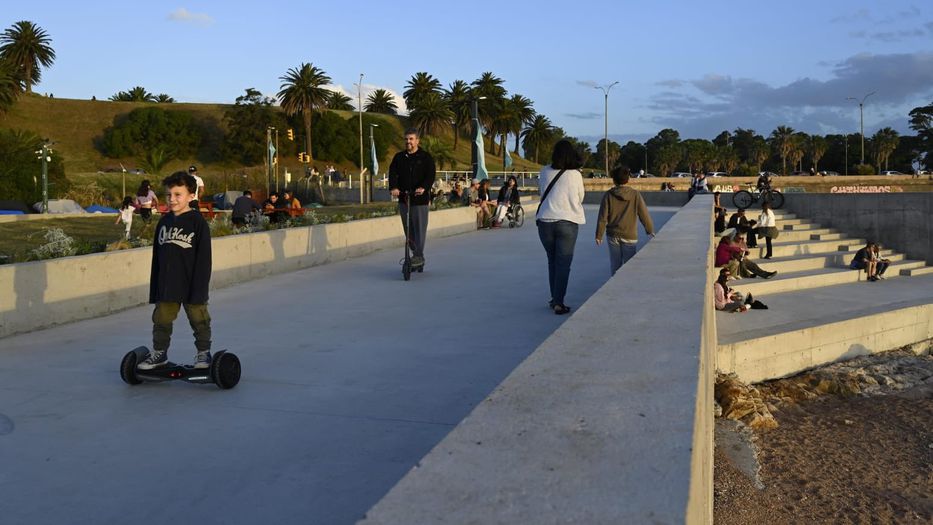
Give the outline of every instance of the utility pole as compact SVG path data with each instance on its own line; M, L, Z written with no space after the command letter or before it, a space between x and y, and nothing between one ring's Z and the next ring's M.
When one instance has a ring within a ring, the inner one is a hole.
M864 166L864 128L863 109L865 101L868 97L876 93L876 91L867 94L860 100L854 97L847 97L847 100L853 100L859 102L860 118L860 124L861 146L861 155L860 164Z
M599 89L603 91L604 95L604 145L605 175L609 177L609 163L608 124L608 100L609 92L613 86L620 83L616 81L604 86L594 86L595 89Z
M366 189L366 185L364 181L363 139L363 135L362 114L363 110L362 101L362 82L365 75L361 72L358 87L358 103L359 125L359 138L360 172L360 203L362 204L366 202L366 197L367 193Z

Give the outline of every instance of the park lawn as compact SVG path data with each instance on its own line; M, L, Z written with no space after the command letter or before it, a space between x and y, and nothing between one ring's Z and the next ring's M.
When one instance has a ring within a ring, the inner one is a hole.
M8 262L21 262L28 259L29 252L45 244L44 233L53 228L60 228L69 236L74 238L79 246L79 253L101 252L105 245L123 239L124 224L115 225L116 213L83 217L68 217L49 219L8 222L0 223L0 256L10 257ZM393 203L380 203L331 206L312 209L318 217L329 217L340 216L344 219L358 215L376 212L394 211L397 205ZM153 223L147 227L139 216L135 216L132 227L132 237L152 238L154 231L154 226L158 219L157 214L153 219Z

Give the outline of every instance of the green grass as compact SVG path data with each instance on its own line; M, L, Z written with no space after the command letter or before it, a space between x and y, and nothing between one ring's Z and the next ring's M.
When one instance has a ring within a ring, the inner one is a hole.
M117 102L51 98L33 94L21 97L8 114L0 116L0 128L28 130L55 142L53 149L61 154L65 161L66 175L77 187L93 180L106 189L113 202L101 204L116 204L121 192L121 173L97 173L109 169L118 169L121 163L128 169L137 168L137 158L110 159L104 156L95 148L94 142L117 117L140 107L151 106L151 103ZM243 189L242 173L248 173L247 182L255 189L264 184L263 168L202 163L195 159L177 159L165 166L163 176L196 163L210 193L222 192L227 186L231 189ZM201 104L179 103L157 105L164 108L193 112L199 118L212 119L223 125L223 114L230 104ZM402 134L409 121L406 117L369 114L382 120L400 137L380 162L382 171L386 170L392 156L403 147ZM461 136L453 153L454 165L444 167L448 170L469 170L471 166L471 139ZM315 159L314 163L321 172L327 164L332 164L343 173L358 173L358 169L350 162L334 162L327 159ZM539 171L540 165L513 155L513 168L517 171ZM303 173L303 166L294 158L282 156L281 166L294 174ZM158 180L158 176L152 174L144 176L127 174L127 193L131 193L143 178ZM502 158L485 153L487 170L497 171L502 169ZM438 136L444 141L452 145L453 139L450 129L443 129ZM338 111L339 116L350 119L356 118L357 113L349 111ZM368 158L368 142L364 142L365 154ZM280 142L287 139L280 135Z

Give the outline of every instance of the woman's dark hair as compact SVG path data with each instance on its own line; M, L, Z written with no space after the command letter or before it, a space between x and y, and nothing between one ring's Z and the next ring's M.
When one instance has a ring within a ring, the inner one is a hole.
M515 186L517 189L517 180L516 176L513 175L509 176L505 183L506 187L510 181L514 181L515 182Z
M125 196L125 197L122 203L121 210L123 209L127 209L128 207L132 206L133 200L133 198L129 196Z
M143 196L143 197L147 196L151 188L149 180L143 180L140 185L137 191L137 196Z
M562 139L555 144L553 149L551 167L554 169L579 169L582 165L582 159L579 153L570 141Z
M728 289L727 284L726 284L728 280L728 276L725 275L728 270L727 268L722 268L719 273L717 281L723 288L727 293Z

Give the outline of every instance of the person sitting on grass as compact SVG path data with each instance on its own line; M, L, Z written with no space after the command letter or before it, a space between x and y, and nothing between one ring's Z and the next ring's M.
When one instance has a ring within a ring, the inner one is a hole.
M263 204L263 213L269 216L271 223L279 223L285 221L285 214L283 210L285 209L284 201L279 198L279 193L274 192L269 195L269 197Z
M868 283L880 280L877 273L877 262L874 257L874 249L875 243L872 241L867 241L866 246L858 250L850 264L850 269L862 270L866 271Z

